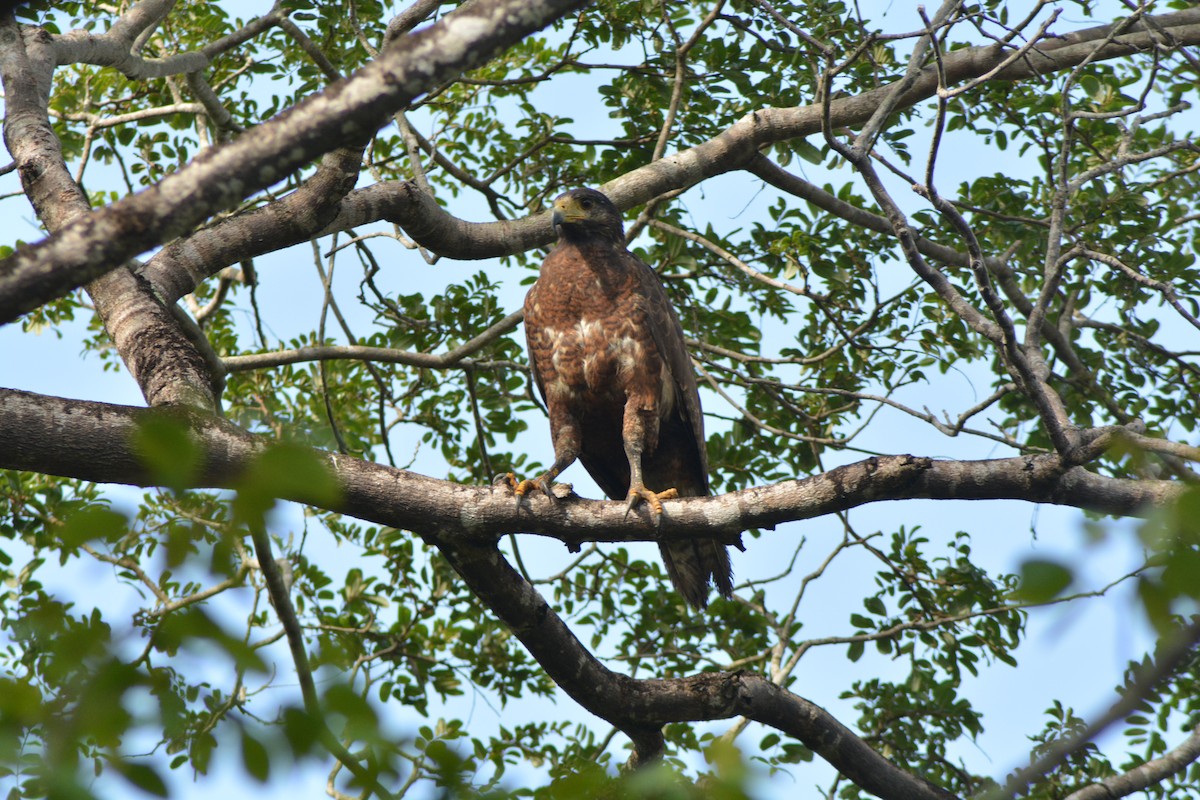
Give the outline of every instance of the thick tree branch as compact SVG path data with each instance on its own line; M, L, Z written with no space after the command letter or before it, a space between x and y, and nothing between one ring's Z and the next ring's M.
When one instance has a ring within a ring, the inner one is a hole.
M189 249L206 254L204 270L210 275L231 264L275 249L380 220L397 223L419 244L444 257L469 260L511 255L550 243L554 236L547 211L519 219L479 223L457 219L414 184L396 181L378 184L353 191L343 199L336 217L326 224L314 218L296 221L288 229L268 228L269 240L259 241L233 226L219 231L214 227L193 234ZM775 142L812 135L820 132L820 106L795 107L754 111L711 140L625 174L600 188L623 210L642 204L664 192L685 188L722 173L757 164L761 147ZM1037 50L1036 69L1030 57L1001 71L994 80L1016 80L1073 66L1094 53L1096 40L1112 28L1104 25L1045 43ZM1005 60L1007 51L998 45L955 51L943 59L948 83L987 74ZM887 87L831 102L831 122L837 126L852 126L867 121ZM1153 17L1155 23L1172 32L1176 46L1200 43L1200 10ZM1101 49L1093 60L1126 56L1128 49L1149 47L1154 37L1143 29ZM937 94L936 69L927 67L904 96L902 105L912 105ZM924 254L949 263L959 263L966 255L921 239L919 248ZM774 184L755 165L753 171Z
M389 22L384 38L385 46L390 45L394 40L407 33L434 13L441 4L440 0L417 0Z
M178 238L202 220L271 185L318 156L350 141L362 140L387 122L390 115L430 88L484 62L490 56L582 4L583 0L480 0L448 15L431 27L411 35L385 49L378 60L232 142L208 150L158 184L70 222L56 234L7 258L0 274L0 322L7 322L156 245ZM15 31L11 26L0 47L10 48Z
M23 188L40 220L52 232L61 231L87 217L91 207L83 190L70 174L47 113L49 88L54 67L53 56L36 32L19 27L9 13L0 17L0 75L5 89L5 144L17 164ZM128 267L122 266L96 278L87 285L87 291L115 347L150 405L184 404L212 410L216 408L221 378L210 375L205 359L145 282L138 279Z
M142 274L167 302L174 302L197 287L201 282L231 264L307 240L328 223L337 212L340 200L353 188L359 174L363 147L342 147L325 154L317 170L294 191L278 200L248 212L223 219L193 235L175 240L150 259L142 269Z
M114 22L107 35L129 48L149 30L158 25L176 3L176 0L140 0Z
M228 35L210 43L198 50L175 54L161 59L144 59L137 54L136 42L144 31L157 24L173 3L160 0L145 0L132 8L107 33L95 34L85 30L74 30L52 38L58 64L86 63L115 68L130 80L142 80L198 71L210 65L214 58L254 37L286 18L286 14L277 4L267 13Z
M758 155L761 148L771 143L818 134L821 129L821 105L755 110L712 139L629 172L600 187L622 211L640 205L664 193L693 186L705 179L746 166ZM520 220L475 224L455 218L427 197L422 205L407 196L394 209L405 213L388 217L422 245L443 256L461 259L479 259L513 254L550 242L553 238L546 211ZM1044 42L1029 57L996 73L994 80L1017 80L1067 69L1084 61L1116 58L1161 42L1159 36L1141 26L1111 43L1096 45L1115 27L1108 24ZM998 44L954 51L944 58L947 85L986 74L1006 59L1009 51ZM889 85L855 96L831 101L831 122L836 128L864 124L894 86ZM1200 43L1200 10L1196 9L1151 18L1172 33L1178 46ZM931 65L920 72L896 103L899 108L908 107L936 95L938 85L937 69ZM420 227L409 228L409 213L414 224Z
M625 503L593 501L572 496L555 500L540 494L517 502L506 487L470 486L435 479L343 455L316 451L342 487L340 500L331 504L299 491L284 498L417 533L460 536L464 542L490 542L506 534L524 532L554 537L572 546L589 541L655 541L661 538L720 538L733 544L747 528L772 528L785 522L806 519L879 501L918 498L975 500L1015 499L1071 506L1120 515L1143 514L1181 494L1183 488L1177 482L1107 478L1078 467L1066 469L1057 454L977 461L943 461L906 455L881 456L842 466L808 478L741 490L721 496L664 501L664 516L657 530L645 513L629 514ZM44 396L0 388L0 466L107 483L150 486L156 481L131 445L139 427L156 414L168 414L188 429L203 455L191 486L235 489L243 473L271 443L218 418L181 409L161 411Z
M945 800L953 795L893 765L822 708L756 675L743 672L702 674L680 679L637 679L609 670L590 653L534 587L512 568L495 547L463 546L434 534L426 538L440 548L474 593L500 617L558 685L587 710L618 727L634 741L634 764L657 757L662 746L661 727L666 723L730 718L739 715L764 723L798 739L858 785L885 800Z

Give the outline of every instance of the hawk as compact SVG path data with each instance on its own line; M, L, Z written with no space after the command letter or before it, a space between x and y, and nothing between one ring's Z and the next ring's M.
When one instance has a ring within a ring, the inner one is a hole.
M630 510L639 502L647 503L657 521L662 513L661 499L709 495L708 472L702 414L696 380L679 320L657 275L626 248L622 218L610 200L598 191L581 187L558 196L553 203L553 223L559 238L525 300L525 328L533 375L548 409L555 462L544 475L516 484L518 497L535 488L551 496L551 482L578 458L608 497L628 500ZM706 607L710 582L726 597L732 594L731 566L726 546L715 540L694 539L658 543L672 584L694 608Z

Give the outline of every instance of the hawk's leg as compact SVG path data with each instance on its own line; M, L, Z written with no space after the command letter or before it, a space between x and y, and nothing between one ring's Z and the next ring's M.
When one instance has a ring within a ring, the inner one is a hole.
M669 488L659 492L652 491L645 486L642 471L642 455L648 449L652 450L657 446L658 430L658 418L656 409L645 409L632 398L626 404L623 429L623 442L630 469L630 485L627 497L627 513L633 509L639 501L645 501L650 507L654 524L659 524L663 511L662 500L676 498L679 494L677 488Z
M506 480L512 488L519 504L522 497L534 489L539 490L552 500L556 499L552 492L553 480L577 459L580 451L580 431L577 423L571 416L555 421L552 407L552 436L555 452L555 460L552 466L542 475L532 479L525 479L518 482L512 474L508 475Z

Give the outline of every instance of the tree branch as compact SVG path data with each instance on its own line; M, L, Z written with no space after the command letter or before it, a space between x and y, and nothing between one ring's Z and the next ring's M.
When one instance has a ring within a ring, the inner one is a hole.
M269 536L264 525L260 522L251 525L251 534L256 556L277 616L284 630L296 670L305 708L317 730L322 743L339 762L360 781L385 800L390 800L394 796L386 790L368 768L364 767L343 745L329 728L316 690L315 683L308 660L304 633L291 600L288 584L273 555Z
M241 259L306 240L315 235L327 235L381 219L400 225L419 244L446 258L481 259L516 254L551 243L554 236L546 210L527 217L494 222L468 222L451 215L431 197L409 182L395 181L366 187L347 194L335 218L327 224L298 224L269 247L242 240L240 248L222 247L221 261L210 259L204 268L210 275ZM750 113L713 139L624 174L600 188L624 211L667 192L693 186L702 180L756 163L761 146L793 138L802 138L821 131L821 106L769 108ZM1136 48L1150 47L1156 35L1143 29L1123 36L1094 53L1096 38L1102 38L1113 26L1105 25L1041 43L1032 56L997 73L994 80L1017 80L1068 68L1093 55L1093 60L1116 58ZM948 84L986 74L1007 58L1008 51L999 45L955 51L942 60ZM855 97L841 98L830 103L830 121L838 127L858 125L867 120L889 85ZM1177 46L1200 43L1200 10L1190 10L1146 19L1171 33ZM901 106L910 106L937 94L936 68L926 67L902 99ZM946 263L959 264L966 254L919 240L920 251ZM221 235L207 230L194 234L198 251L214 247ZM31 303L30 308L71 288L43 288L43 300ZM11 313L0 301L0 322ZM4 279L0 279L0 295L9 296ZM211 177L212 170L203 170L204 180L224 180ZM173 237L162 235L146 247ZM773 183L755 168L752 172ZM100 237L98 230L85 235Z
M172 55L162 59L144 59L136 54L135 43L142 32L158 24L162 15L167 13L174 0L145 0L132 8L107 33L95 34L85 30L74 30L52 38L58 64L85 63L115 68L130 80L142 80L198 71L209 66L216 57L245 42L276 24L287 15L276 3L268 13L252 21L242 28L197 50Z
M573 495L555 500L540 494L524 498L518 506L508 488L452 483L342 455L314 450L341 486L341 497L332 503L299 490L283 498L424 535L457 536L467 543L491 542L510 533L532 533L555 538L572 546L591 541L621 542L714 537L733 544L747 528L765 528L882 501L915 498L946 499L1017 499L1076 507L1118 515L1142 514L1179 496L1184 489L1178 482L1108 478L1078 467L1067 468L1056 454L973 461L943 461L907 455L882 456L853 463L811 477L709 497L667 500L657 528L644 510L628 514L625 502L590 501ZM140 425L160 414L185 426L203 455L190 486L233 489L248 468L272 443L219 418L185 409L155 410L59 398L0 388L0 468L19 469L100 482L144 486L157 484L131 443ZM1096 437L1093 448L1100 452L1107 433Z
M350 141L365 140L408 102L439 83L484 62L487 58L582 4L583 0L480 0L446 16L429 28L406 37L358 72L229 143L212 148L154 186L72 221L56 234L7 258L0 274L0 322L7 322L155 245L175 239L212 214L228 208L257 191L270 186L319 155ZM15 31L11 26L0 46L9 47Z
M1194 653L1200 640L1200 616L1195 616L1189 623L1164 636L1158 653L1153 661L1137 668L1116 702L1096 719L1082 730L1066 739L1058 742L1028 767L1013 774L1002 788L988 794L985 800L1007 800L1021 794L1035 781L1047 774L1073 754L1080 750L1111 725L1131 714L1143 705L1147 696L1164 680L1179 670Z
M797 738L862 788L887 800L946 800L951 794L895 766L819 706L771 683L761 676L743 672L707 673L679 679L637 679L609 670L589 652L540 594L513 569L494 546L462 546L435 534L426 538L440 548L469 586L513 632L557 684L587 710L621 729L634 743L633 763L642 763L657 756L662 747L661 727L666 723L730 718L742 714Z
M23 188L43 224L52 232L64 231L89 217L90 204L82 188L70 175L48 115L48 93L54 67L53 56L35 31L25 35L10 13L0 16L0 73L5 93L4 140L18 168ZM126 265L98 276L85 287L110 338L150 405L185 404L215 410L222 378L210 373L204 356L176 323L169 310Z
M1115 800L1149 788L1182 771L1200 758L1200 726L1196 726L1182 743L1161 757L1142 764L1124 773L1088 786L1067 796L1064 800Z
M226 357L222 362L230 372L269 368L287 364L316 361L351 359L401 364L432 369L444 369L460 363L469 356L495 341L504 334L516 328L523 318L523 310L514 312L471 339L443 353L434 354L360 345L340 346L314 346L282 351Z
M316 171L295 190L280 199L245 213L223 219L197 233L172 241L145 264L141 273L167 302L173 302L193 291L203 281L231 264L307 240L329 222L337 212L341 200L353 187L359 175L363 147L341 147L324 155Z
M760 109L749 114L712 139L629 172L599 187L622 211L638 206L664 193L694 186L701 181L752 164L764 146L821 132L821 106L816 104L802 107ZM360 213L370 208L398 224L417 242L442 256L459 259L479 259L515 254L553 241L548 211L517 220L474 224L451 216L431 198L413 197L419 193L403 185L389 187L367 187L352 207ZM1098 48L1095 40L1104 38L1114 27L1109 24L1041 43L1031 56L998 72L993 80L1018 80L1075 66L1091 56L1092 61L1126 55L1133 50L1150 47L1157 39L1154 33L1140 28ZM999 44L953 51L942 60L948 85L985 74L1004 61L1010 51ZM830 121L836 127L856 126L869 119L892 85L830 102ZM1171 31L1178 46L1200 43L1200 8L1151 18L1158 24ZM920 72L897 103L897 107L909 107L936 94L938 88L937 69L931 65ZM381 218L353 216L354 225ZM338 218L326 233L349 224Z

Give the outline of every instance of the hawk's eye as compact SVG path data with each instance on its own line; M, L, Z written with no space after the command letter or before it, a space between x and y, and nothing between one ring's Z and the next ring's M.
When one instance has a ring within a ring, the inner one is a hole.
M582 199L580 202L581 207L584 209L590 209L592 205L592 201L589 199Z

